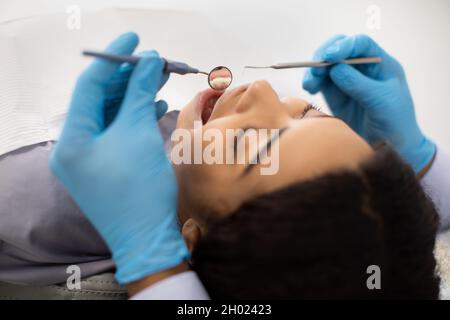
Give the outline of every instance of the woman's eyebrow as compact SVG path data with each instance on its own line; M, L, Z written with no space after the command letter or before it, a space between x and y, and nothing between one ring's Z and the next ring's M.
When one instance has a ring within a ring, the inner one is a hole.
M334 116L326 114L319 114L321 115L317 115L309 117L310 119L313 118L330 118L338 120L343 121L341 118Z
M267 143L265 147L266 148L261 149L256 156L256 160L254 157L250 163L241 174L240 177L247 175L254 166L260 162L261 154L264 150L266 153L270 151L272 144L278 140L279 140L282 134L287 131L288 127L285 127L280 129L278 134L272 137L271 138Z
M331 118L340 119L335 116L333 116L326 114L323 114L315 116L311 117L313 118Z
M234 145L233 143L234 153L236 156L237 152L238 145L241 139L244 137L247 130L253 129L255 128L249 127L244 127L246 128L242 128L242 134L240 134L237 138L235 135L234 140Z

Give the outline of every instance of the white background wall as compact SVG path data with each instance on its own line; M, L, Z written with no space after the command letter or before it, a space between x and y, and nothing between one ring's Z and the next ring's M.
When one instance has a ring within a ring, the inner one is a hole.
M417 115L422 128L430 137L450 148L450 58L450 0L371 0L319 0L303 1L299 0L249 1L240 0L230 1L198 0L194 1L178 0L109 0L0 0L0 21L10 21L18 18L50 13L64 14L68 5L75 4L87 11L99 9L106 5L111 6L179 10L194 12L209 18L205 28L213 27L218 36L215 45L208 36L208 43L202 42L202 34L193 35L192 42L199 50L199 55L205 46L217 46L224 56L214 58L232 67L237 83L263 78L269 79L281 95L290 94L297 94L310 98L301 89L302 71L264 72L242 72L241 67L248 63L267 63L310 59L315 49L330 36L337 33L351 34L366 33L374 37L380 44L401 61L406 70L416 105ZM378 5L381 10L381 30L370 30L367 26L367 15L366 10L369 5ZM172 29L173 25L154 25L149 21L148 28L163 30L167 28ZM51 41L50 34L47 41ZM320 102L320 98L314 98Z

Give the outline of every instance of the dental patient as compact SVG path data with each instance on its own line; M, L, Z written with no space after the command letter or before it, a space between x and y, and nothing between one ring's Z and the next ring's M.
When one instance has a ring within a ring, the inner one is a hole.
M424 193L413 171L386 145L370 146L341 120L324 114L305 101L295 98L280 99L267 82L258 81L226 92L210 90L202 92L182 110L178 117L177 128L186 129L196 134L209 128L223 132L231 128L256 129L280 128L278 139L269 141L266 149L279 150L278 171L272 175L261 175L262 164L181 164L175 166L179 185L179 216L183 234L192 253L192 264L212 298L428 298L438 298L439 283L433 251L438 224L436 210ZM47 158L51 147L39 147L39 156L23 152L2 157L3 186L20 185L22 190L2 194L2 203L17 203L17 210L4 211L3 216L15 216L5 221L0 229L0 281L22 285L46 285L66 282L68 266L75 264L80 267L82 278L115 271L108 249L96 232L48 171ZM375 265L380 268L381 290L368 290L368 268ZM177 113L168 113L160 122L163 136L169 137ZM10 170L21 163L39 163L28 170ZM246 153L255 158L251 144L245 143ZM15 198L34 200L39 206ZM195 122L204 124L199 130ZM17 173L8 178L7 172Z
M278 143L279 153L279 171L273 175L260 175L259 164L218 164L176 165L179 188L179 218L182 225L182 232L192 253L192 265L212 298L235 299L314 299L318 298L417 299L438 299L440 282L433 253L438 225L438 216L432 202L428 199L412 169L386 144L369 145L340 119L326 115L303 100L295 98L280 99L267 82L259 81L224 93L207 90L198 95L181 111L176 127L187 129L196 134L195 120L203 123L202 131L212 127L223 132L229 128L280 128L278 140L269 142L268 149ZM373 266L379 269L379 285L375 289L369 285ZM246 151L252 153L251 146L247 142Z

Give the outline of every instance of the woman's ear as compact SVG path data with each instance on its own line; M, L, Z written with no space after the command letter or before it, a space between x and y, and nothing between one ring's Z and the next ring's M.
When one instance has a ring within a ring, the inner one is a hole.
M189 218L184 224L182 228L182 234L190 252L192 252L195 247L197 243L201 238L202 236L202 232L200 227L196 220Z

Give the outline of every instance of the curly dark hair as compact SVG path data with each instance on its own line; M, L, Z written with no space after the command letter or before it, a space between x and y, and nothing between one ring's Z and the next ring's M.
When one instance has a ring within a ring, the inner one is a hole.
M433 252L438 225L438 216L433 204L424 192L412 169L391 149L384 145L377 149L375 155L361 165L359 171L344 171L331 173L309 181L299 183L249 201L229 216L210 225L207 233L199 242L193 252L192 260L194 268L212 298L229 299L438 299L440 281ZM366 282L369 275L366 268L371 265L377 265L381 271L381 289L368 289Z

